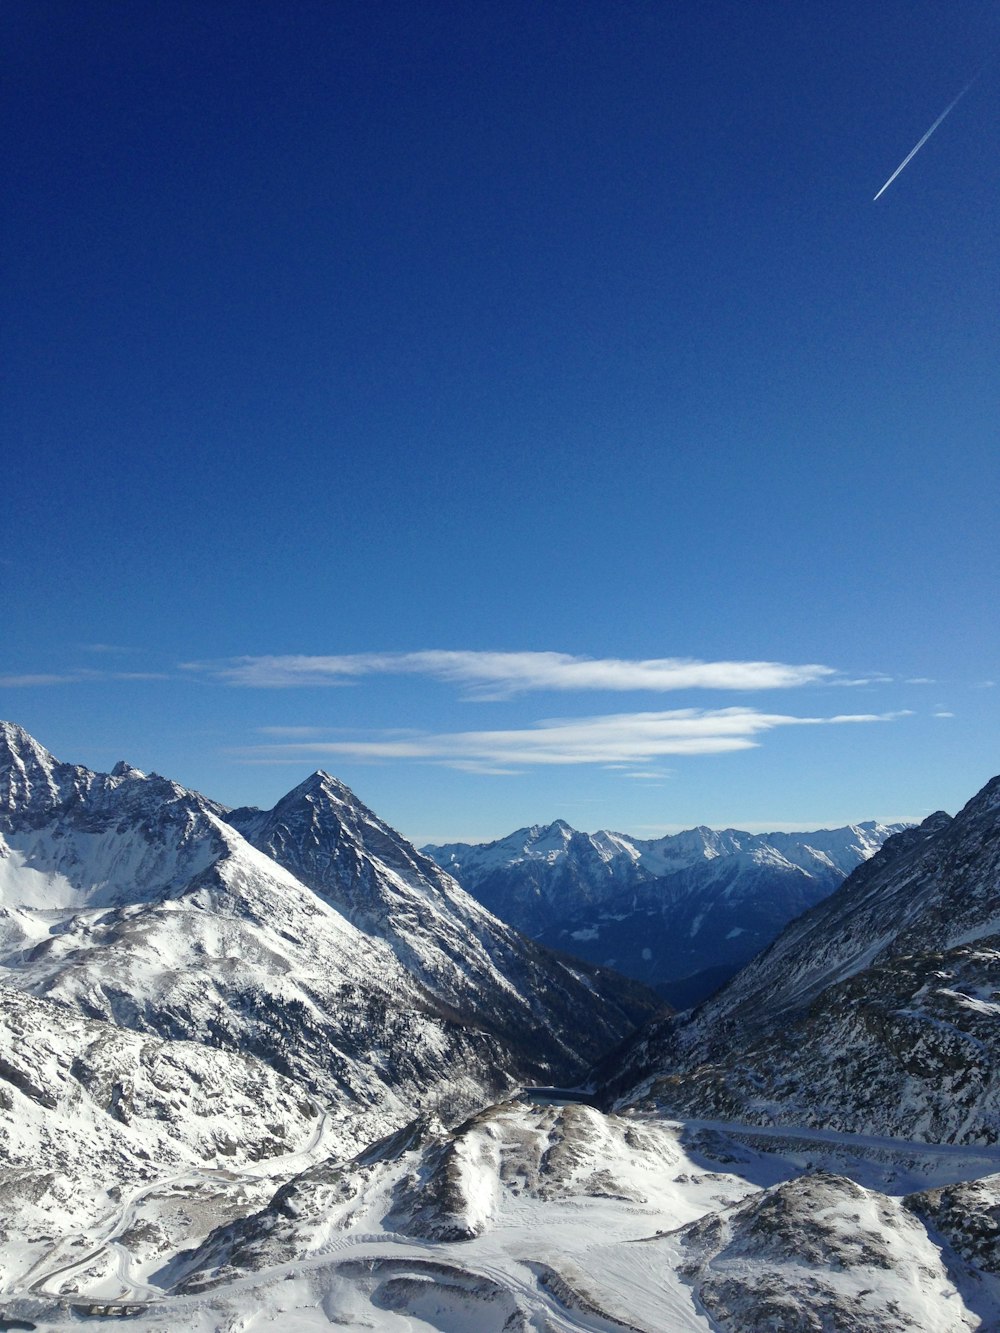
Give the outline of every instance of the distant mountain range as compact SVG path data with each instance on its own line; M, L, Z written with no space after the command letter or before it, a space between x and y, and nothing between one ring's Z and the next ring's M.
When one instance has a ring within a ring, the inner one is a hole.
M738 830L701 827L659 839L643 840L612 832L582 833L560 821L521 829L494 843L429 845L422 849L495 915L539 941L642 980L679 1009L704 999L767 945L787 923L829 895L854 868L872 856L888 838L906 826L870 822L817 832L752 834Z

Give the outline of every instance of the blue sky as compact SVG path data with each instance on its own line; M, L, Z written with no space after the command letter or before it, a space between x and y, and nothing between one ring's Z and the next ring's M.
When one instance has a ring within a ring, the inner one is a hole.
M540 819L650 833L697 824L790 828L955 809L998 769L997 430L1000 8L976 2L544 3L63 3L35 0L3 9L7 190L3 208L3 436L7 441L0 715L22 723L59 756L103 769L123 756L231 803L269 804L317 766L334 772L414 840L493 837ZM981 76L881 199L872 196L986 58Z

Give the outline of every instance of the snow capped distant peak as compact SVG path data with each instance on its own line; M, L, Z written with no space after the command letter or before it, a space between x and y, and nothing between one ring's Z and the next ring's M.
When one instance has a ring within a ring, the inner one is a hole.
M0 721L0 770L13 767L23 771L28 768L50 770L58 765L58 761L26 731L18 725L5 721Z
M317 769L293 790L297 791L319 789L331 792L344 793L354 799L353 792L341 781L325 770Z

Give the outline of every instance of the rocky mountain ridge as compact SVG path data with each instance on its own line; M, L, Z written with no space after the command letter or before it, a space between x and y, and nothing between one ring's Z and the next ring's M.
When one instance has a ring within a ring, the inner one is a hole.
M14 1042L0 1066L0 1137L19 1148L8 1160L7 1184L12 1190L33 1157L55 1171L52 1144L74 1142L84 1126L121 1122L154 1050L160 1065L181 1070L177 1106L194 1105L197 1081L259 1088L259 1122L275 1127L268 1137L233 1113L242 1153L289 1153L310 1131L306 1120L322 1116L324 1150L350 1153L428 1107L473 1108L528 1080L579 1078L593 1054L614 1045L652 1005L634 987L561 963L499 922L324 774L306 781L271 813L238 811L237 821L311 879L315 888L242 836L223 807L164 779L120 764L108 775L60 763L19 728L3 723L0 738L0 1006L10 1023L31 1003L40 1048ZM93 1178L99 1161L87 1153L68 1156L52 1204L57 1229L67 1200L127 1186L139 1162L205 1158L199 1114L177 1114L177 1152L153 1129L139 1133L134 1152L104 1154L101 1183ZM80 1045L109 1052L106 1078L84 1077ZM292 1110L299 1104L312 1106L311 1118Z
M1000 1028L1000 779L994 779L952 819L940 812L888 841L878 854L852 874L836 893L789 926L773 945L692 1014L653 1025L634 1039L607 1083L622 1105L655 1105L665 1111L761 1123L793 1123L938 1142L993 1143L1000 1140Z

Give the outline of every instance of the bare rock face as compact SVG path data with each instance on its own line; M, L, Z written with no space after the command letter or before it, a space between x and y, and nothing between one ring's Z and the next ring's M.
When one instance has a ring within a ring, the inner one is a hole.
M906 1199L907 1206L921 1218L934 1236L944 1241L953 1256L979 1276L1000 1277L1000 1176L993 1176L964 1181L946 1187L915 1193Z

